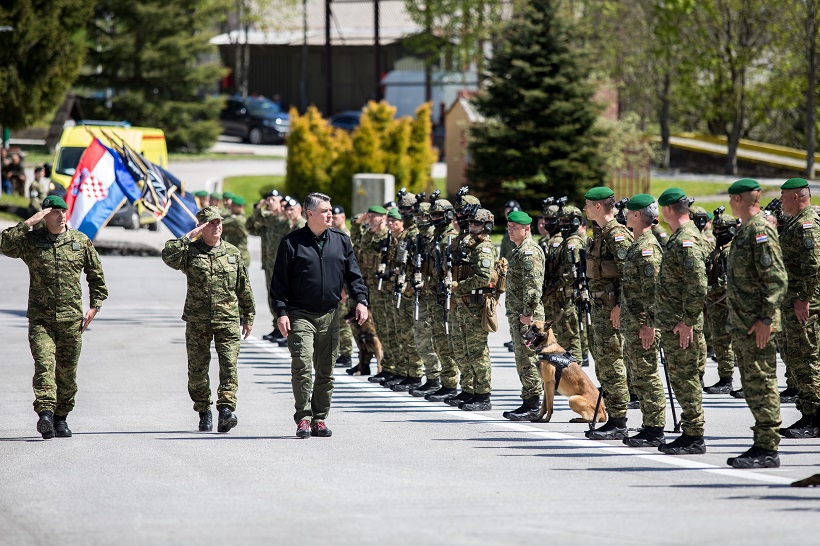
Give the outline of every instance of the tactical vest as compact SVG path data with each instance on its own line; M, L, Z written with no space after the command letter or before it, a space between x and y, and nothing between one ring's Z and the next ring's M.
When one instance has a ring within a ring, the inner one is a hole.
M592 248L587 257L587 268L586 272L587 276L590 280L596 280L619 279L617 263L614 255L610 252L603 252L603 242L607 237L616 227L620 227L620 224L612 222L601 230L600 236L594 239Z

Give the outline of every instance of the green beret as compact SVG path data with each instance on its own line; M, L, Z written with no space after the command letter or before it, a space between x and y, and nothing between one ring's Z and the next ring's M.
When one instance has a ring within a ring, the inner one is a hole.
M641 210L654 203L654 199L651 195L647 194L636 194L629 200L626 206L628 210L633 211Z
M387 216L390 218L398 219L402 219L402 217L400 213L399 212L398 208L394 207L393 207L388 211Z
M234 196L232 199L233 204L240 205L245 205L246 201L243 197L239 196Z
M515 211L510 213L507 219L509 223L510 222L522 225L530 225L533 220L528 214L522 211Z
M219 210L216 206L209 206L204 208L197 212L196 216L197 220L200 224L209 222L215 219L221 219L222 217Z
M788 180L782 185L780 187L781 190L787 190L803 188L809 186L808 182L802 178L793 178Z
M710 221L714 219L714 214L711 212L707 211L706 214L706 215Z
M752 179L740 179L735 182L729 187L728 192L730 195L734 195L741 194L746 192L755 191L759 191L761 188L758 182Z
M215 192L210 194L210 198L215 199L222 199L222 194L217 192Z
M227 192L223 192L223 199L232 199L236 196L232 192L226 191Z
M370 207L367 212L369 213L382 214L387 214L387 210L384 207L377 205Z
M200 198L209 196L209 194L208 192L204 190L200 190L200 191L193 192L195 196Z
M55 195L51 195L46 197L42 204L42 209L49 208L54 208L66 210L68 209L66 202L59 196Z
M585 199L591 201L598 201L602 200L607 199L614 196L614 191L610 188L601 186L599 187L595 187L589 190L585 195Z
M673 188L675 187L666 189L659 197L658 200L658 204L661 206L668 206L674 204L682 199L686 198L685 192L679 188Z

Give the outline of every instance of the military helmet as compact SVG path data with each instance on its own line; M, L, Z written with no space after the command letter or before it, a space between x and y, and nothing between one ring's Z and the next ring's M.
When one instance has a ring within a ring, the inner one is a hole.
M471 220L475 221L486 222L494 222L494 216L488 209L479 208L473 216Z
M429 214L431 208L431 204L428 202L423 202L419 203L419 212L422 214Z
M520 208L520 204L515 200L511 200L507 202L506 202L504 206L506 208L513 208L518 207L518 210L522 210Z
M695 205L691 205L689 211L690 209L690 216L692 216L695 214L701 214L706 215L707 213L706 209L700 206Z
M715 216L713 222L713 226L716 230L722 228L736 227L738 221L732 216L726 213Z
M563 213L562 218L566 217L570 218L575 217L582 218L583 214L581 210L575 206L569 205L563 206Z
M397 206L397 204L396 202L391 200L383 204L383 207L388 210Z
M446 212L450 211L453 212L454 208L452 204L448 200L444 199L437 199L430 209L430 212Z
M460 208L462 208L466 205L480 205L480 200L474 196L470 195L464 195L461 199L461 203Z
M407 207L411 207L415 205L417 201L415 194L411 193L404 193L400 198L397 205L401 208Z
M557 218L559 214L558 215L560 208L556 205L549 205L543 209L545 219L552 219Z

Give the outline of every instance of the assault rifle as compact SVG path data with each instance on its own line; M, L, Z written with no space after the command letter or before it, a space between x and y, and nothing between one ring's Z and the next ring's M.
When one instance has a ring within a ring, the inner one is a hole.
M782 210L782 203L779 198L775 198L767 204L763 210L765 214L774 216L778 218L780 217Z
M584 325L590 327L592 323L591 318L591 314L590 297L588 283L588 279L586 273L586 249L580 249L580 259L575 270L576 276L575 288L576 296L576 304L578 308L579 326L582 333L585 331Z
M420 294L423 283L421 269L422 271L422 265L425 258L424 253L424 239L422 235L418 233L416 240L413 259L414 273L413 285L414 287L414 320L417 321L419 316L419 302Z
M399 263L399 270L397 279L394 285L393 293L396 298L396 309L400 308L402 295L406 282L408 255L410 253L413 240L408 238L404 245L398 242L397 253L397 260Z
M622 225L626 225L627 221L626 218L626 214L624 211L627 204L629 200L628 198L623 198L615 203L615 206L618 211L616 215L616 220Z
M443 305L443 319L445 330L445 334L449 335L449 311L452 293L452 269L453 263L452 248L452 234L447 237L447 249L442 260L440 250L437 250L438 254L438 260L441 265L438 287L440 296L442 297Z
M672 390L668 368L668 362L663 347L662 339L659 339L659 353L667 385L668 394L670 401L671 410L673 418L674 432L680 432L681 428L677 418L675 407L673 391Z
M388 229L386 240L386 243L382 244L380 251L381 257L381 261L377 270L377 275L379 279L377 290L381 292L383 280L390 275L387 271L388 260L388 256L391 244L391 233Z

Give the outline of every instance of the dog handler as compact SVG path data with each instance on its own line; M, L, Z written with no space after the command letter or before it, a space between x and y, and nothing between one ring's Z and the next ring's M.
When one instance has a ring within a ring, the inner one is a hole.
M292 385L295 401L294 419L297 424L296 436L303 439L311 436L328 437L332 435L324 422L330 410L333 387L333 370L338 351L339 333L337 310L343 285L352 299L356 301L356 320L360 326L368 317L368 291L355 258L350 238L344 232L332 227L332 209L329 196L319 193L311 193L306 198L304 207L307 218L306 226L291 232L280 243L270 290L280 332L287 338L292 360ZM315 385L312 378L311 363L316 373Z

